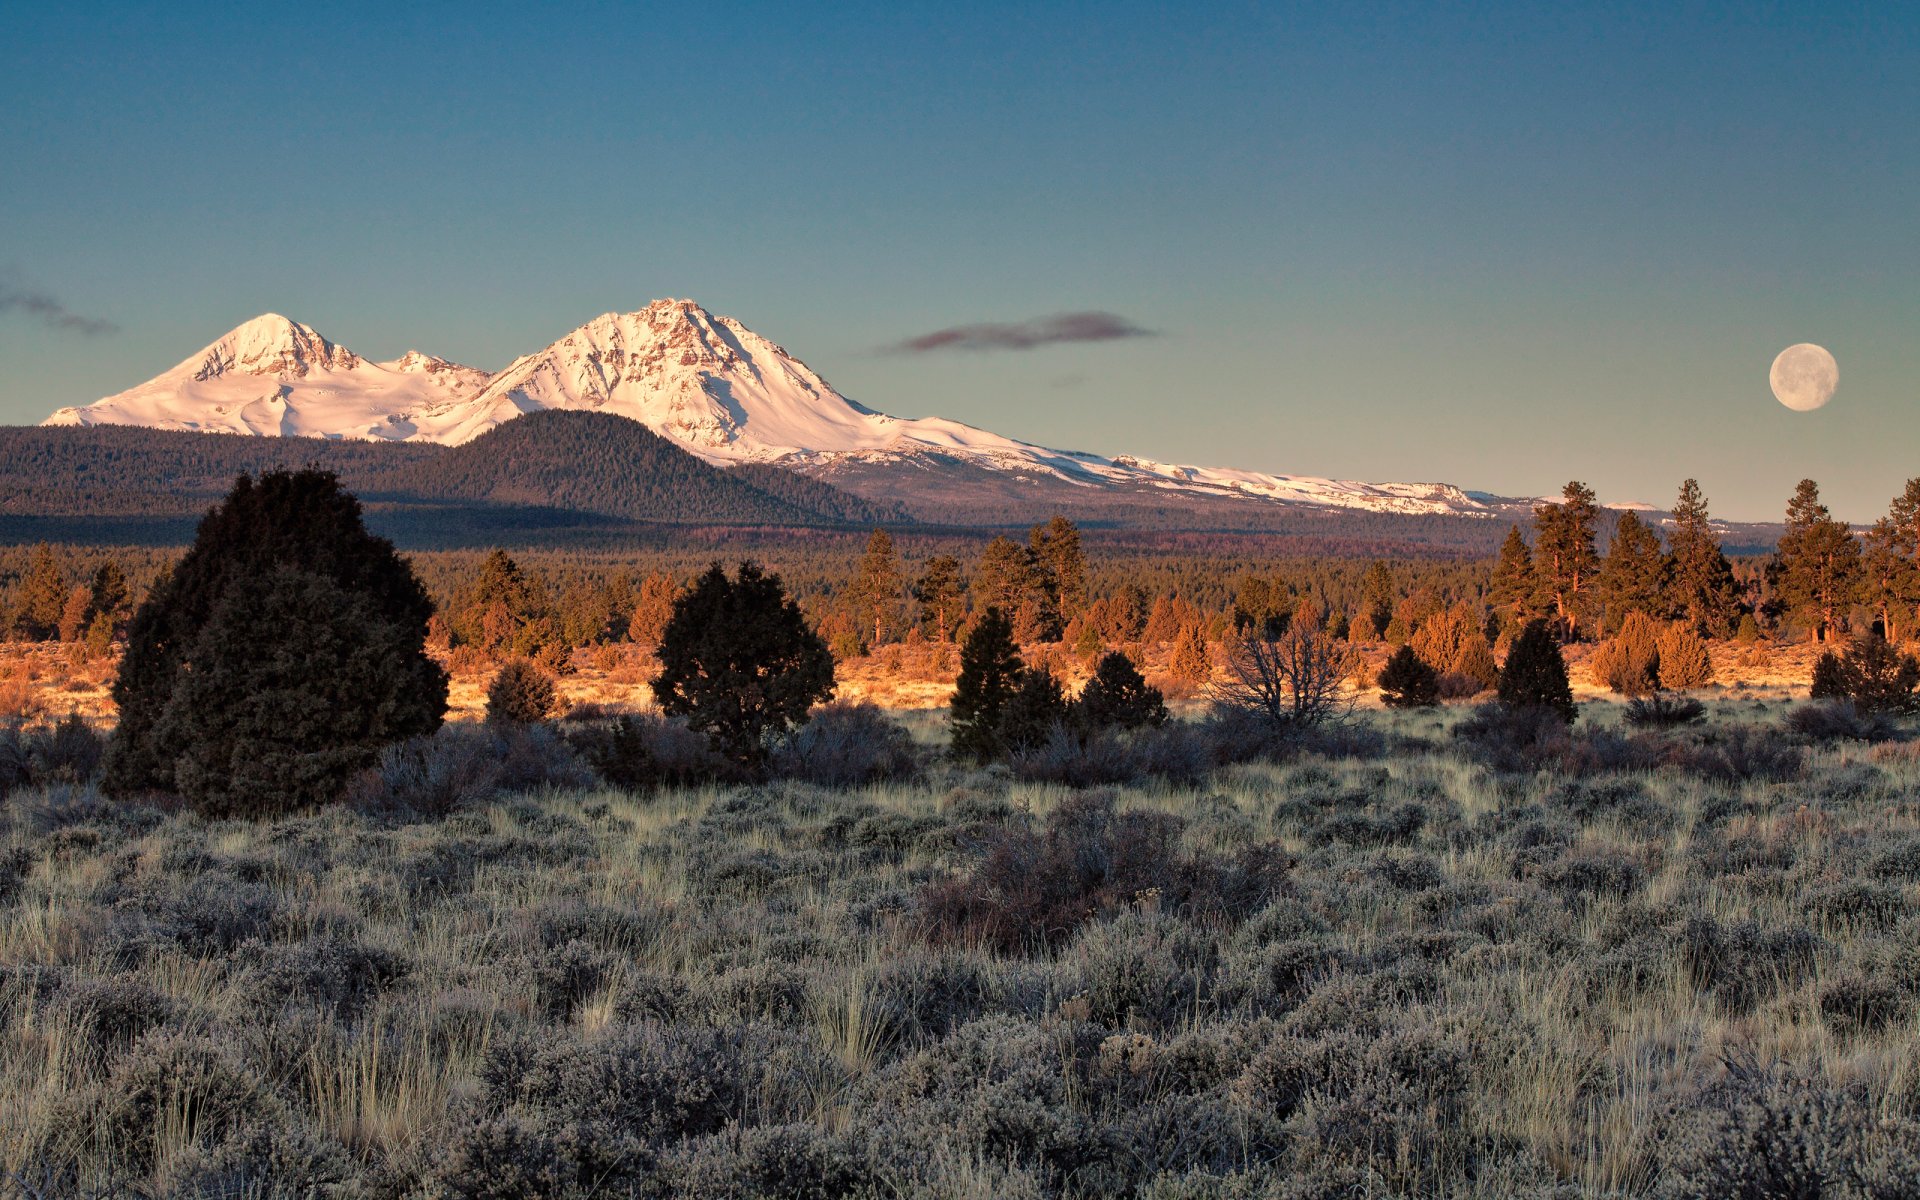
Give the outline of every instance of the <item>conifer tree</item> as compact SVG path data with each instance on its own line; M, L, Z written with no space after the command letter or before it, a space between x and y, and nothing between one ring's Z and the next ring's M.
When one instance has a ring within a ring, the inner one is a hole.
M1920 661L1897 651L1879 634L1870 633L1854 640L1843 655L1824 652L1815 667L1811 697L1817 699L1848 699L1863 713L1908 714L1920 710Z
M21 586L15 625L26 639L40 641L57 637L69 594L61 559L52 546L42 542L34 547Z
M1673 523L1668 533L1667 610L1684 618L1697 632L1714 637L1727 637L1739 618L1739 591L1731 566L1711 526L1707 501L1695 479L1683 481L1673 511Z
M1173 641L1181 631L1184 624L1177 613L1174 596L1163 593L1154 601L1142 633L1142 641L1154 644L1164 644Z
M962 647L955 693L950 703L951 744L956 753L984 763L999 757L1005 749L1001 733L1001 719L1007 705L1019 685L1023 666L1009 619L998 607L989 607L972 629Z
M1545 708L1570 725L1577 715L1564 658L1557 638L1544 620L1537 619L1528 623L1514 642L1500 676L1497 695L1500 703L1510 708Z
M528 659L513 659L503 665L493 678L487 693L486 716L489 721L505 724L531 724L543 721L551 714L557 699L554 680Z
M72 643L79 640L85 630L91 614L91 589L84 586L75 586L68 595L59 623L58 634L59 641Z
M976 610L998 608L1013 621L1023 605L1028 606L1037 622L1042 615L1049 615L1057 622L1057 612L1042 614L1044 594L1041 584L1041 572L1030 549L1001 535L988 542L973 576L973 587Z
M1082 613L1087 600L1087 566L1078 528L1064 516L1056 515L1044 524L1035 526L1030 532L1030 553L1055 624L1059 625Z
M387 541L366 532L358 503L328 471L304 470L240 477L228 497L202 520L192 547L150 593L133 617L113 693L120 719L103 767L104 786L115 795L178 789L211 810L234 803L273 808L330 800L347 773L366 763L383 743L436 730L446 708L447 676L424 653L431 602L412 570Z
M1519 628L1540 615L1539 599L1540 585L1534 569L1532 552L1517 524L1509 529L1500 549L1488 595L1489 603L1500 618L1502 627Z
M854 614L860 625L863 639L870 634L870 645L882 645L898 637L906 589L893 539L884 529L875 529L870 536L850 591Z
M1430 707L1439 704L1439 673L1408 644L1398 648L1383 667L1376 681L1382 693L1383 703L1390 708Z
M950 642L955 638L963 617L965 587L958 560L942 554L929 559L913 590L914 598L919 607L920 623L923 629L935 642Z
M96 569L91 584L90 613L105 616L111 625L119 620L128 602L129 591L124 572L117 561L109 559Z
M1661 677L1660 646L1660 630L1644 612L1634 611L1627 616L1615 636L1597 648L1588 663L1593 679L1618 693L1629 696L1643 696L1659 689Z
M650 647L658 645L672 614L679 590L672 580L661 574L650 574L642 580L632 613L628 622L628 637L633 643Z
M1206 637L1199 622L1195 620L1186 624L1175 638L1169 671L1174 679L1190 687L1198 687L1209 683L1213 676L1213 664Z
M662 667L650 686L664 713L686 717L689 727L704 734L716 752L750 769L764 763L769 739L806 723L813 705L830 698L835 690L834 661L828 648L787 593L779 575L766 573L754 562L741 562L732 580L717 561L676 601L656 652Z
M1658 535L1629 510L1618 518L1609 548L1598 575L1598 591L1604 611L1605 627L1618 631L1630 613L1639 613L1656 620L1664 619L1668 593L1668 566Z
M1169 718L1162 691L1152 687L1127 655L1116 651L1104 654L1077 701L1078 711L1088 724L1097 728L1115 727L1129 729L1163 725Z
M167 783L205 816L220 817L267 816L337 802L354 772L371 764L380 746L437 728L446 704L446 675L423 653L424 622L405 626L384 616L372 592L343 586L335 576L275 563L263 571L230 578L187 652L171 693L150 731L152 742L168 747Z
M1862 559L1863 575L1862 598L1875 610L1887 640L1898 643L1913 635L1916 608L1920 608L1920 478L1909 480L1902 494L1893 499L1887 516L1880 519L1864 538Z
M1362 582L1362 628L1364 637L1369 640L1377 640L1385 636L1394 613L1396 593L1391 573L1385 562L1376 560L1369 565Z
M1837 633L1837 621L1854 596L1860 577L1860 545L1846 525L1832 517L1819 497L1818 485L1811 479L1801 480L1787 510L1785 528L1769 571L1778 595L1792 613L1801 619L1823 645Z
M1535 507L1534 568L1544 596L1563 640L1575 640L1593 602L1594 579L1599 562L1594 542L1599 512L1593 490L1575 480L1565 486L1561 502L1545 502Z
M1061 683L1051 671L1042 666L1021 670L1013 693L1008 697L1000 715L998 741L1006 751L1016 752L1031 749L1044 743L1056 726L1066 721L1071 711Z
M1658 670L1660 687L1668 689L1681 690L1706 686L1713 681L1713 669L1709 649L1703 638L1684 620L1670 625L1661 633L1658 648L1659 663Z

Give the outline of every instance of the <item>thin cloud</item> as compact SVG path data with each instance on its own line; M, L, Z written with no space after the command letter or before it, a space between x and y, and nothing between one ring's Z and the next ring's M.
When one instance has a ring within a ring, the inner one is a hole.
M1153 336L1152 332L1114 314L1098 311L1070 313L1015 323L986 323L946 328L905 340L891 348L897 353L921 353L943 350L986 351L1025 350L1053 344L1084 342L1099 342Z
M0 276L0 312L20 312L37 319L49 328L77 333L91 337L117 332L119 327L110 321L74 312L55 297L43 291L21 285L9 274Z

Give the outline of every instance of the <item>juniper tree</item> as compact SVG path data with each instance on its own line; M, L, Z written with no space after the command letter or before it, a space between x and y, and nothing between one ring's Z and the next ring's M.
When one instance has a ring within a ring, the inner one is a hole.
M1439 673L1408 644L1400 646L1387 661L1375 682L1382 692L1383 703L1390 708L1432 707L1439 701Z
M743 766L757 767L764 762L770 738L807 723L812 706L831 697L835 689L834 660L825 643L809 625L777 574L767 574L754 562L742 562L731 580L717 561L676 599L656 652L662 668L649 686L666 714L685 717L690 728L705 735L716 752Z
M337 801L352 773L371 764L380 746L437 728L446 703L446 675L422 652L425 624L405 626L385 617L371 592L346 587L330 575L281 564L230 579L183 658L182 669L151 732L151 741L167 748L169 785L208 817L261 816L305 809Z
M1645 612L1635 611L1627 616L1616 635L1598 647L1589 661L1589 668L1596 682L1602 683L1617 693L1629 696L1645 696L1661 687L1660 630Z
M503 665L491 681L487 693L486 716L488 721L512 725L532 724L543 721L551 714L557 699L554 680L528 659L516 658Z
M1820 501L1818 486L1812 479L1801 480L1787 509L1785 528L1768 571L1778 594L1790 611L1809 625L1822 644L1831 640L1839 617L1851 600L1860 576L1860 545L1846 525L1831 516L1827 507Z
M1816 664L1810 696L1816 699L1848 699L1863 713L1911 713L1920 709L1920 661L1899 652L1875 632L1856 639L1841 656L1825 651Z
M1568 482L1559 502L1547 501L1535 506L1534 566L1544 600L1548 603L1563 640L1574 640L1591 605L1599 559L1594 545L1599 511L1594 492L1581 482Z
M1070 708L1060 681L1045 666L1021 670L1015 689L1007 698L999 717L998 739L1000 746L1009 751L1028 750L1045 742L1055 727L1068 719Z
M1713 669L1708 645L1690 624L1682 621L1669 625L1660 635L1658 647L1658 675L1661 688L1681 690L1706 686L1713 681Z
M950 703L950 732L953 751L985 764L1004 752L1000 721L1007 704L1019 686L1023 667L1008 618L998 607L989 607L972 629L962 647L955 693Z
M1686 479L1679 490L1668 535L1667 572L1668 610L1683 617L1697 632L1716 637L1727 637L1739 618L1739 590L1731 566L1712 528L1706 499L1695 479Z
M1628 510L1619 517L1606 555L1598 572L1597 589L1603 608L1606 628L1618 631L1630 613L1640 613L1656 620L1664 618L1668 589L1668 565L1663 553L1659 535Z
M1499 703L1510 708L1541 708L1549 710L1570 725L1577 715L1565 663L1558 640L1545 620L1530 621L1515 640L1501 671L1497 692Z
M329 471L303 470L240 476L229 495L202 520L191 548L155 586L133 616L113 693L120 719L104 764L103 784L114 795L190 787L208 796L251 788L257 763L285 765L289 788L280 800L326 800L326 790L386 742L437 729L446 708L446 675L424 653L431 603L417 577L388 541L366 532L358 503ZM228 768L244 772L238 784L222 784L219 773Z
M1077 703L1078 711L1088 724L1098 728L1115 727L1130 729L1163 725L1169 718L1162 691L1151 686L1128 656L1116 651L1105 654L1099 661L1092 676L1084 687Z

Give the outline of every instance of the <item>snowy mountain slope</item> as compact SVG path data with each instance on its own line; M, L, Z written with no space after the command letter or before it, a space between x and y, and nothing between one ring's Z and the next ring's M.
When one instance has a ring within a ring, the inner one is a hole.
M250 320L165 373L137 387L83 407L60 409L44 425L135 425L167 429L265 435L401 439L417 436L406 415L422 408L477 394L487 382L487 373L413 350L392 362L374 363L332 342L309 327L274 313Z
M827 477L913 469L903 486L953 464L1052 485L1397 513L1489 515L1497 507L1447 484L1362 482L1182 465L1049 449L941 418L894 418L846 399L796 357L732 319L714 316L690 300L659 300L634 313L605 313L486 380L479 372L415 353L389 364L369 363L305 327L276 316L259 317L152 382L84 408L62 409L48 424L122 423L181 429L462 443L530 411L591 410L631 417L713 464L772 463Z

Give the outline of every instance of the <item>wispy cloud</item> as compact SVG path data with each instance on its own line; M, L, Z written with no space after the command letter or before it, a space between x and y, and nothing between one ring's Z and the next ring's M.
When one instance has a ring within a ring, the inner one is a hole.
M1115 314L1098 311L1069 313L1014 323L986 323L946 328L908 339L890 347L896 353L921 353L942 350L990 351L1007 350L1026 350L1053 344L1080 342L1098 342L1152 336L1152 331L1142 328Z
M20 312L38 320L49 328L77 333L91 337L117 332L119 327L110 321L78 313L70 309L57 298L43 290L23 285L13 272L0 273L0 313Z

